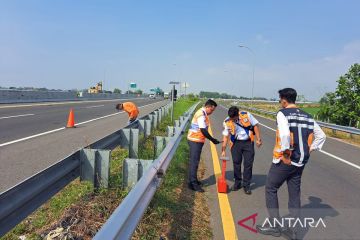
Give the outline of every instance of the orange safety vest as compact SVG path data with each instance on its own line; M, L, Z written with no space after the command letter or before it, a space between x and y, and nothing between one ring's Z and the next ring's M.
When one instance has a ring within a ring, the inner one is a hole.
M206 126L207 129L210 123L209 118L204 109L202 108L195 113L195 114L192 120L191 125L188 132L187 139L190 141L202 143L206 142L205 141L205 137L201 132L198 123L198 118L202 116L205 116L205 120Z
M123 110L128 113L129 117L129 118L133 119L137 118L137 117L139 113L139 111L137 107L134 103L130 102L124 102L123 105Z
M237 123L232 120L229 118L225 119L225 123L227 127L230 131L230 139L229 143L230 147L232 147L236 139L236 125L240 126L240 127L244 128L244 129L248 135L252 143L254 140L254 131L251 124L250 119L247 112L239 112L239 119L240 123Z

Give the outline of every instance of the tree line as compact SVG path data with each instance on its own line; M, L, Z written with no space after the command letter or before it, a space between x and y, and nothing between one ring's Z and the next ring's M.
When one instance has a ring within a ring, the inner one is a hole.
M201 98L214 98L231 99L236 99L251 100L252 98L245 97L232 95L226 93L212 92L204 91L200 91L199 96ZM266 98L262 97L254 97L255 100L267 100Z
M320 119L334 123L340 125L350 126L355 127L359 127L360 117L360 65L356 63L352 65L346 74L341 76L337 81L338 85L335 92L328 92L321 98L320 103L320 109L318 115Z

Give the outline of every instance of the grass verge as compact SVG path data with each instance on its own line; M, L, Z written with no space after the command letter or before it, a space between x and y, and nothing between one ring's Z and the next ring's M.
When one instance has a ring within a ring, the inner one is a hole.
M188 161L189 151L186 136L184 136L170 164L160 188L156 193L148 208L133 237L134 240L151 239L212 239L212 230L210 226L210 212L206 200L206 195L199 193L195 193L187 188ZM187 108L194 104L194 101L187 101L183 100L176 103L174 115L176 120ZM155 135L165 135L166 126L171 125L170 118L166 118L159 128L156 132ZM204 165L199 165L199 173L204 174Z

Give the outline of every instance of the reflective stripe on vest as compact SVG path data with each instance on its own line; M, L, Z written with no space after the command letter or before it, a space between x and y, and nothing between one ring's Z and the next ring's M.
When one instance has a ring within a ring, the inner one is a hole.
M313 140L314 121L310 115L297 108L286 108L280 110L288 120L290 133L290 157L291 161L297 164L306 164L308 160L310 155L309 151ZM273 152L273 157L276 159L282 159L281 140L279 134L279 130L277 130L275 144Z
M204 109L200 108L195 114L193 118L188 132L187 139L194 142L201 142L201 143L205 142L205 137L201 132L198 123L198 118L202 116L205 116L205 120L206 126L207 128L209 125L209 119Z
M239 118L240 124L235 122L229 118L225 119L225 123L228 128L230 131L230 139L229 143L230 147L232 147L236 139L236 125L243 128L249 137L252 142L254 141L254 134L252 129L250 128L252 127L250 119L247 113L248 112L240 112L239 114Z

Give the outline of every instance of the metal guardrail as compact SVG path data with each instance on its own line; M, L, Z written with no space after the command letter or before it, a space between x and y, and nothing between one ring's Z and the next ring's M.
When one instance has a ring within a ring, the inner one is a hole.
M94 240L113 239L130 239L136 228L160 184L163 177L170 163L181 140L181 138L193 112L198 104L196 104L185 114L185 118L180 127L179 131L177 131L158 158L153 163L151 166L122 202L116 209L94 238Z
M72 181L80 176L81 160L80 153L81 149L54 164L42 171L30 177L11 188L1 193L0 194L0 238L39 207ZM94 148L94 147L112 149L119 140L119 130L89 145L89 147ZM135 124L139 124L135 122L125 127L126 128L130 128ZM142 117L141 119L145 118L149 115Z
M345 126L328 123L320 121L316 121L321 127L328 128L337 131L345 132L350 134L359 135L360 135L360 129L352 127ZM266 114L274 116L276 116L277 113L260 109L242 106L240 107L249 110Z

